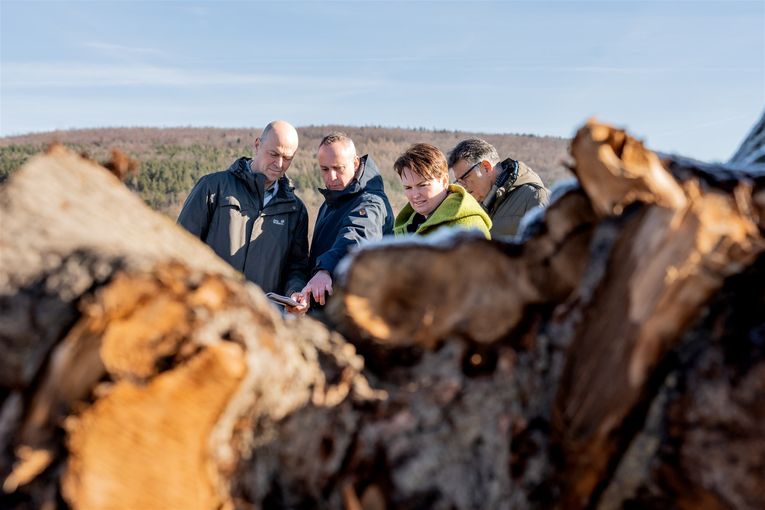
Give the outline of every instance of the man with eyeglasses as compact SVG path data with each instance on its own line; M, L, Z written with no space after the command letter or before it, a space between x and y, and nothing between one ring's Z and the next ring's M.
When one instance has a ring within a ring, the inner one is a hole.
M549 202L549 193L538 175L522 162L509 158L501 161L495 148L483 139L467 139L456 145L449 153L448 163L456 179L456 183L464 187L487 211L492 221L491 235L493 239L516 234L522 218L527 211L538 206L546 206Z
M302 289L306 281L308 266L308 215L305 205L294 193L292 184L285 175L298 148L298 133L292 125L283 121L272 121L254 141L254 154L252 158L239 158L226 170L202 176L188 195L178 219L178 223L213 249L216 253L264 291L287 295Z

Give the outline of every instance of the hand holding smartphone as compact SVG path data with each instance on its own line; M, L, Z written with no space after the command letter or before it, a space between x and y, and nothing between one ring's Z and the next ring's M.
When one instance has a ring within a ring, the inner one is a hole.
M281 304L288 306L297 307L301 306L300 303L289 297L285 296L272 292L266 293L266 297L275 302Z

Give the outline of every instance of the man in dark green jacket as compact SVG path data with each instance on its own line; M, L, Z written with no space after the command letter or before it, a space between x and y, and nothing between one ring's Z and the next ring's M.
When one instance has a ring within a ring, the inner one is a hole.
M317 157L325 189L318 189L325 199L319 210L312 239L309 264L312 276L301 293L291 296L304 306L287 309L292 312L303 312L308 307L311 295L319 305L325 305L326 293L331 295L335 270L340 260L354 247L371 240L376 240L392 233L393 213L384 189L383 180L372 158L368 154L358 158L353 141L345 133L333 132L323 138L319 146Z
M456 183L464 187L485 208L492 220L491 235L493 239L516 235L521 219L528 210L538 206L546 206L549 202L549 192L545 187L540 177L524 163L510 158L501 161L495 148L485 140L477 139L469 139L461 142L450 151L448 164L455 176Z
M307 235L308 217L305 205L294 193L292 185L285 174L298 148L298 135L294 127L283 121L275 121L268 124L254 144L254 158L238 158L227 170L203 176L191 191L178 218L178 223L207 244L222 258L267 292L287 294L301 290L305 283L308 266L308 246Z

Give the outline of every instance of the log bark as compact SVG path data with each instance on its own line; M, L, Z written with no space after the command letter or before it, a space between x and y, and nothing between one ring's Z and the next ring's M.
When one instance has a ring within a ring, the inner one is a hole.
M406 243L358 253L347 269L343 290L344 313L336 313L337 320L350 332L378 346L413 338L428 347L449 336L532 348L531 362L551 361L548 367L519 379L523 386L539 389L537 404L521 410L515 420L524 424L510 449L537 451L532 460L547 467L542 478L533 469L524 488L529 495L543 491L555 496L535 503L581 509L597 504L628 448L645 422L646 410L657 396L657 389L672 373L665 365L669 355L684 345L683 336L730 277L762 263L763 239L763 176L715 168L679 159L663 162L624 132L590 122L573 139L574 171L583 189L570 191L550 206L536 234L519 246L453 238L435 245ZM750 471L748 500L753 507L765 501L756 487L763 471ZM760 353L752 338L736 338L743 352ZM763 451L763 438L753 434L750 462ZM583 190L591 207L571 206ZM498 264L485 253L494 250L507 256ZM556 272L556 257L565 259L568 266L563 273ZM713 489L705 500L710 508L719 496ZM471 288L453 296L446 286ZM539 272L550 278L529 281L530 275ZM746 409L750 419L758 415L756 405ZM556 246L551 255L535 246ZM528 465L532 461L518 454L519 465ZM376 275L389 273L396 277L379 281ZM764 302L761 295L752 297L761 309ZM573 219L584 210L587 219ZM694 450L700 461L704 453ZM569 286L565 276L574 277Z
M0 472L3 506L11 508L643 508L764 508L765 438L763 434L765 375L765 179L761 174L674 158L659 158L623 131L589 121L571 143L578 182L562 190L516 242L490 242L469 233L449 232L430 239L393 240L367 247L347 258L328 312L330 329L308 318L285 320L263 296L202 244L146 207L107 171L59 148L28 163L0 188L2 267L0 274Z
M765 171L765 111L757 122L752 128L747 136L729 162L732 165L751 167L755 166L759 167L760 171Z

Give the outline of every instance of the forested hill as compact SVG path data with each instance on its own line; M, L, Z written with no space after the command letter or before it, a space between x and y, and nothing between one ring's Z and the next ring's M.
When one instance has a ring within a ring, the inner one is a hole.
M43 150L52 142L58 141L99 161L107 159L111 148L119 148L140 163L140 173L127 179L128 186L138 192L151 207L173 216L177 214L188 191L201 175L226 168L238 156L252 156L252 144L261 128L111 128L59 131L0 138L0 179L4 179L30 156ZM334 130L344 131L353 138L360 154L370 153L381 169L394 209L398 211L404 202L402 189L392 167L395 160L409 145L418 142L432 143L446 152L463 138L480 137L495 145L502 157L511 157L524 161L540 174L548 186L569 174L563 163L567 158L568 139L527 135L503 135L470 133L456 131L371 127L324 126L299 127L300 148L288 173L312 213L320 202L320 196L315 190L321 183L315 156L318 143L324 135Z

